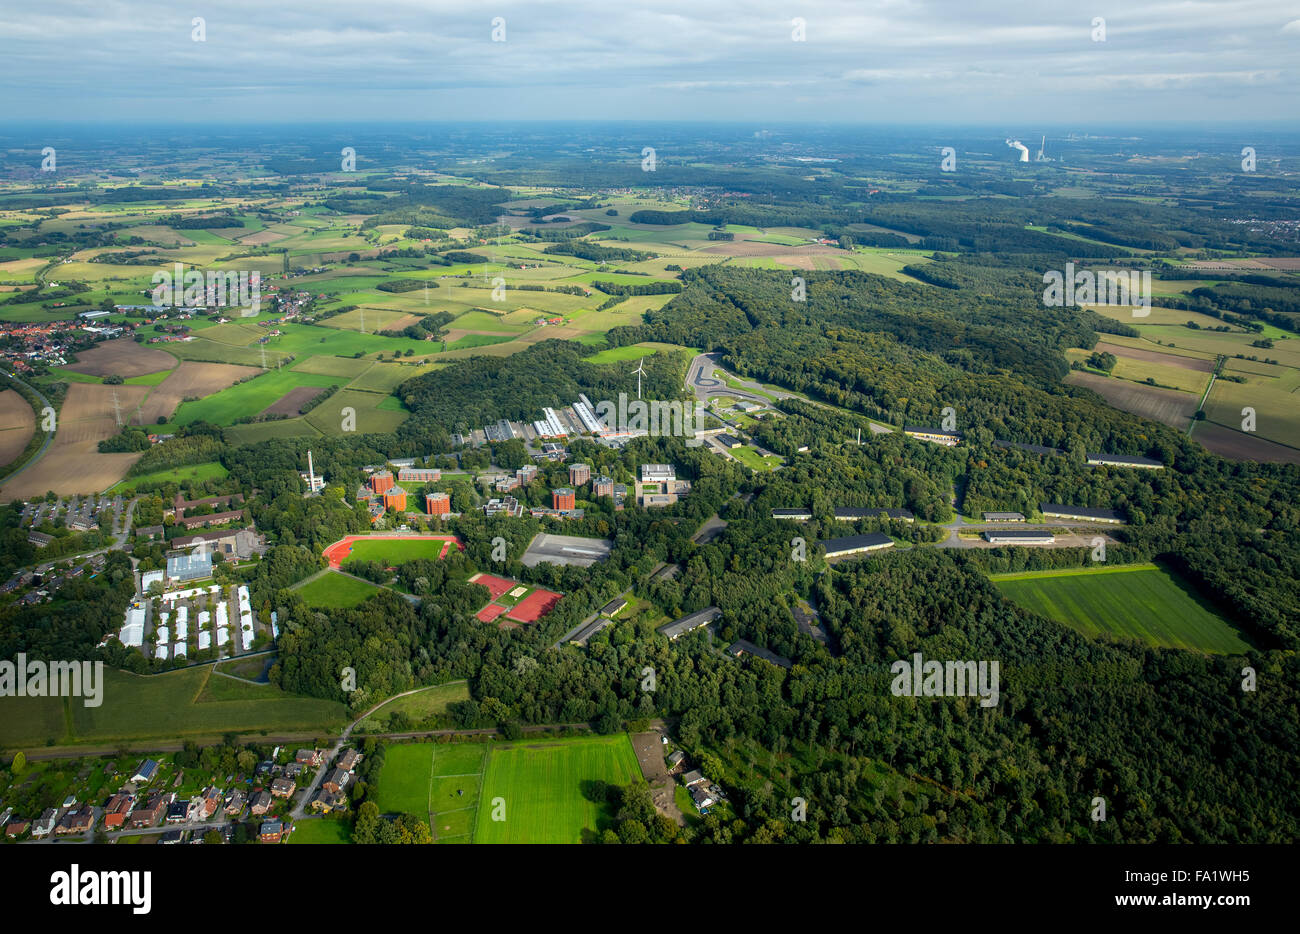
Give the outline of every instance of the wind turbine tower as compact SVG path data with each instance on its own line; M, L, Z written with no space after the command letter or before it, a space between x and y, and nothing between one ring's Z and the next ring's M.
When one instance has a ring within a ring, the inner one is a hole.
M637 398L640 399L642 392L642 383L641 379L645 372L643 366L644 358L641 358L636 369L633 372L638 376L637 385Z

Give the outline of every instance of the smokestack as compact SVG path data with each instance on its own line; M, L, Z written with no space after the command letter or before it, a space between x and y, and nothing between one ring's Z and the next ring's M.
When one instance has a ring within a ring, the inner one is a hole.
M1018 140L1008 140L1006 142L1008 146L1019 151L1019 155L1018 162L1029 162L1029 153L1027 148Z
M308 451L309 469L309 492L315 492L315 487L314 469L311 450Z

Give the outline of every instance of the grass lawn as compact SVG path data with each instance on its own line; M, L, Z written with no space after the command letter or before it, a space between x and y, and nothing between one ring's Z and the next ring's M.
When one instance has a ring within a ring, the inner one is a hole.
M110 488L108 492L127 492L142 484L152 482L173 481L182 484L188 481L202 481L210 479L222 479L228 475L228 470L217 461L200 464L163 470L131 477Z
M336 608L347 608L356 606L380 590L376 585L333 571L327 571L317 576L309 579L304 583L292 589L310 606Z
M385 719L394 713L404 713L414 722L419 722L438 714L445 713L452 702L470 699L467 683L462 680L427 688L416 693L390 701L378 709L359 725L358 729L363 732L383 730Z
M1155 565L1129 566L1004 574L990 577L1007 598L1021 606L1065 624L1088 636L1107 634L1136 639L1151 645L1227 654L1248 651L1249 643L1183 581L1167 570Z
M597 831L603 808L585 797L582 783L593 780L622 785L641 775L632 746L627 734L562 740L524 741L491 748L481 790L475 832L475 843L581 843L584 830ZM500 804L504 806L504 820L492 820Z
M350 842L350 829L346 822L325 817L299 820L293 824L293 831L286 841L291 844L344 844Z
M429 810L429 793L434 745L427 743L388 746L386 750L376 803L381 813L407 813L426 818Z
M781 458L776 456L762 456L752 447L743 446L738 448L731 449L730 453L740 462L754 470L767 471L773 470L780 466L782 462Z

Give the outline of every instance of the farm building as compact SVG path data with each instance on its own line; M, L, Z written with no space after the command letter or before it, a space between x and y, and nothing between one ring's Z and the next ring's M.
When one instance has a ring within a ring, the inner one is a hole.
M771 511L771 518L798 521L806 521L811 519L812 515L810 510L802 508L773 508Z
M1006 528L1008 529L989 530L982 533L987 542L995 544L1051 544L1056 540L1053 532L1042 530L1018 528Z
M627 598L620 597L611 601L601 608L600 615L608 617L614 617L628 605Z
M791 660L770 651L746 640L742 639L732 644L728 649L728 653L737 658L743 655L748 654L762 659L770 663L788 670L793 666Z
M901 508L869 507L865 508L851 507L835 507L834 512L835 519L842 521L852 521L871 518L883 518L909 522L913 522L915 517L909 510Z
M1112 466L1143 469L1164 469L1164 464L1159 461L1144 457L1125 455L1117 455L1097 453L1087 453L1087 464L1093 466Z
M984 522L1024 522L1025 516L1018 512L984 512L982 515Z
M904 426L904 433L909 437L946 446L954 446L961 442L962 436L959 432L920 426Z
M1090 507L1071 506L1053 503L1042 503L1039 508L1045 518L1064 519L1092 522L1101 522L1111 524L1123 524L1123 517L1113 509Z
M888 549L894 546L894 541L888 536L882 533L874 532L860 535L848 536L824 540L819 543L824 547L827 559Z
M658 632L673 640L684 634L711 623L721 615L721 610L715 606L693 613L658 627Z

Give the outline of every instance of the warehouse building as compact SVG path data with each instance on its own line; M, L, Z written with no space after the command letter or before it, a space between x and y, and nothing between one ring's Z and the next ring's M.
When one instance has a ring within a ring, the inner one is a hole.
M873 532L860 535L848 536L824 540L819 543L825 550L827 559L884 550L893 547L895 543L889 536L878 532Z

